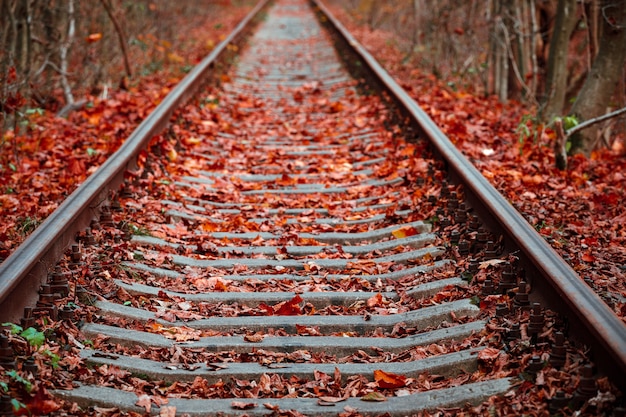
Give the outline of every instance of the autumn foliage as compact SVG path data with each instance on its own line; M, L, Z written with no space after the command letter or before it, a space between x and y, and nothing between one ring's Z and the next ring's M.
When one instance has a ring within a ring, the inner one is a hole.
M359 26L338 6L332 10L399 82L466 156L482 173L526 218L622 319L626 320L626 211L621 203L626 197L626 154L624 150L625 139L620 136L614 138L612 149L605 148L595 151L589 159L579 155L569 158L569 168L565 171L556 170L552 149L555 135L551 129L535 124L533 116L535 109L513 101L503 103L494 96L484 97L470 90L457 88L461 83L453 84L428 73L428 69L408 65L404 59L404 54L394 45L392 33L382 30L372 30L364 25Z
M189 27L186 38L180 38L176 44L160 42L150 34L148 42L157 44L158 56L149 53L133 55L135 67L149 66L158 62L150 71L139 72L134 78L126 79L121 88L93 89L77 88L76 95L86 103L65 117L55 117L57 107L37 107L18 92L11 96L12 112L5 113L14 118L17 125L15 129L3 127L0 132L0 214L3 220L0 226L0 261L4 260L66 197L104 162L123 142L134 129L184 75L189 67L198 63L245 14L250 7L221 8L208 19ZM93 43L101 40L93 34L86 40ZM186 50L176 50L175 46L187 46ZM207 37L207 30L212 34ZM162 59L169 54L170 58Z

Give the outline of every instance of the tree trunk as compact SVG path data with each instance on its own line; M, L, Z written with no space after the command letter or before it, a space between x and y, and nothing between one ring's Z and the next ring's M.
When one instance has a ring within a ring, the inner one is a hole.
M626 55L626 0L606 0L601 3L600 15L602 30L598 53L584 84L572 108L570 113L576 117L580 122L594 118L604 114L609 106L610 101L623 74ZM589 155L596 145L600 130L597 124L572 135L570 153L581 153Z
M101 0L101 3L104 7L108 15L114 26L116 32L118 36L118 40L123 54L123 58L126 74L128 77L132 77L132 72L128 53L126 43L127 45L125 34L121 25L114 13L112 4L105 0Z
M559 0L555 24L550 44L549 54L547 66L546 87L546 96L540 114L542 121L547 122L551 121L556 117L562 115L567 88L567 60L570 36L577 22L576 7L577 0Z

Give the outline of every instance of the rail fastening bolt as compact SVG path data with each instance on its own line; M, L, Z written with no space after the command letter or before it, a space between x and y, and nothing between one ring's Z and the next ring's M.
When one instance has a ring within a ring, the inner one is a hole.
M517 276L509 262L507 262L503 271L502 272L501 280L500 280L498 288L501 294L505 294L517 287Z
M35 358L29 357L23 362L22 367L23 371L31 373L33 377L37 378L39 369L37 364L34 359Z
M538 372L542 369L544 365L542 361L540 356L532 356L532 357L528 363L527 367L527 371L532 373L536 373Z
M550 355L550 363L555 369L559 369L565 364L567 352L565 344L565 335L561 332L555 332L555 340L552 345L552 349Z
M485 256L488 260L497 258L498 254L498 249L496 243L490 240L486 243L485 247L485 251L484 252Z
M35 323L35 319L33 316L33 308L31 307L25 307L24 310L24 314L20 321L21 323L21 328L26 329L30 327L33 327Z
M481 226L481 224L478 216L473 214L471 217L468 227L469 227L470 231L477 231Z
M505 303L498 303L496 306L496 317L503 317L509 314L509 309L507 304Z
M453 230L451 233L450 238L450 243L459 245L458 244L460 240L461 233L457 230Z
M596 395L597 390L596 386L596 382L593 376L593 366L589 364L583 366L582 370L582 374L577 388L574 394L574 398L576 402L581 403Z
M540 304L535 302L533 305L532 311L530 316L530 320L528 326L528 332L535 341L539 333L543 330L544 324L544 318L542 313Z
M0 417L12 417L15 415L13 411L13 406L11 397L8 395L4 395L4 394L0 396Z
M514 299L514 303L515 307L521 311L525 311L530 307L530 303L527 290L527 284L524 280L519 283L517 294L516 292Z
M555 394L555 396L548 400L549 402L549 409L551 413L555 413L564 407L567 406L571 398L567 396L564 391L558 390Z
M85 239L84 237L85 244L90 245L95 245L96 242L95 237L92 233L92 229L89 227L85 229Z
M464 256L469 254L470 249L470 245L469 241L465 240L461 240L458 245L458 249L459 253L460 254Z
M510 341L514 341L519 339L521 336L520 324L518 323L513 323L506 333L506 340L510 342Z
M13 349L9 344L9 337L3 334L0 334L0 365L5 369L16 369L15 356Z
M109 227L113 227L114 223L113 222L111 210L108 206L103 206L100 216L100 223L102 226Z
M483 285L481 289L481 293L484 295L490 295L494 293L495 289L495 287L492 280L488 278L484 280Z

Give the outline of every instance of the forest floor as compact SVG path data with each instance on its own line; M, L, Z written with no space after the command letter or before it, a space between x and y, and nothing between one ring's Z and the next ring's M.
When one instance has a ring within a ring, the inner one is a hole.
M251 9L249 5L220 7L206 19L199 19L194 22L180 22L179 28L184 28L171 43L157 40L160 50L159 55L133 54L131 63L137 70L132 78L124 77L120 83L120 88L111 88L94 95L84 91L73 91L77 101L85 100L86 104L66 117L56 117L56 109L25 109L20 116L15 116L17 129L0 130L0 246L0 262L7 258L49 214L53 212L78 186L116 151L130 134L186 74L191 66L198 64L217 44L229 34ZM119 75L125 73L120 59ZM58 95L61 101L64 94L59 90Z
M372 30L357 21L338 7L331 7L334 14L419 104L458 148L552 246L625 323L626 321L626 208L623 203L626 198L626 154L623 137L614 138L612 149L600 149L587 158L580 155L569 157L567 170L556 170L552 145L556 134L548 129L535 135L530 122L537 110L518 102L501 103L495 96L487 97L458 89L452 89L449 85L464 85L456 80L443 80L416 66L395 45L393 33L381 30Z
M416 100L465 155L573 267L622 320L626 320L626 210L622 202L626 199L626 156L621 146L595 152L591 158L571 157L567 171L556 170L551 149L552 134L548 130L534 138L521 136L519 132L525 115L531 115L534 110L516 102L501 103L494 97L486 97L450 88L447 83L405 62L403 53L393 46L392 33L373 31L358 25L336 7L334 12ZM127 88L109 92L107 98L87 97L88 105L64 118L55 117L53 112L39 111L24 116L21 131L4 130L0 144L0 214L3 220L0 226L0 261L7 257L78 185L112 154L139 123L185 74L181 69L187 64L197 63L208 51L207 32L216 40L236 25L246 12L243 8L231 13L213 17L206 26L191 29L185 34L192 39L202 39L185 51L177 51L181 58L159 71L131 81Z

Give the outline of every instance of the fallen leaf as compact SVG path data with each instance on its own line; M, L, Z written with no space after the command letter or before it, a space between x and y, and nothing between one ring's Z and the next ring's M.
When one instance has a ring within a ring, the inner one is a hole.
M367 302L367 306L370 307L382 306L384 301L381 293L378 293L368 299Z
M301 315L301 309L299 305L303 300L297 293L291 300L278 304L274 306L274 310L276 315L286 315L290 316L295 315Z
M231 408L242 410L251 409L256 407L257 405L256 403L250 402L232 401L231 404Z
M244 341L248 342L255 343L261 342L264 338L264 335L260 333L255 333L257 334L245 335L244 337Z
M489 259L491 260L484 261L479 263L479 269L485 269L489 267L490 266L494 266L505 262L504 260L498 259Z
M318 397L318 400L329 403L335 403L343 401L347 400L346 399L345 397L340 397L324 396L320 396L322 397Z
M414 227L410 226L406 226L399 229L392 231L392 235L396 238L399 239L404 238L418 234L417 230Z
M407 378L405 376L386 372L381 370L374 370L374 379L380 388L397 388L405 386Z
M361 397L361 401L382 402L387 401L387 398L382 394L378 392L371 392Z
M145 408L146 413L150 413L152 403L151 398L148 394L143 394L138 397L137 403L136 401L135 405L137 406Z
M494 348L489 347L482 350L478 353L478 360L483 361L489 362L494 361L499 355L501 350Z
M585 262L589 262L590 263L595 261L596 259L590 252L586 252L582 255L581 259Z
M43 386L40 386L35 395L25 403L26 407L16 410L15 415L46 415L58 410L60 406L48 393Z

